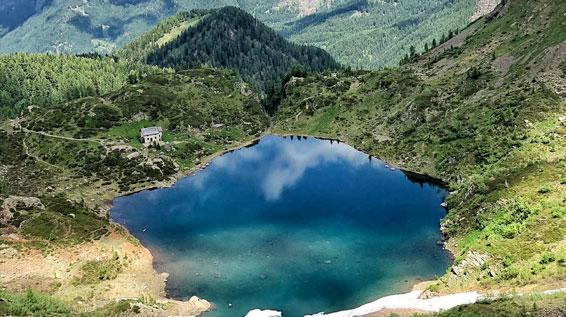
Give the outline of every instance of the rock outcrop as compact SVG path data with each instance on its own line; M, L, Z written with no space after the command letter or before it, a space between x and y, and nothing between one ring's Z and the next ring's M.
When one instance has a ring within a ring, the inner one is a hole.
M42 204L40 199L36 197L10 196L4 200L0 209L0 224L7 224L13 217L13 212L18 211L30 211L34 209L45 209L44 205Z
M178 316L199 316L208 311L212 308L212 304L204 299L199 298L193 295L188 301L178 301L170 300L168 304L169 308L167 312L169 316L173 315Z
M470 21L474 21L491 12L492 12L501 1L502 0L479 0L476 6L476 8L474 13L471 18L470 16Z
M467 253L465 258L459 263L451 267L451 271L454 275L459 276L463 276L468 275L469 271L477 269L482 267L486 263L489 258L489 256L485 254L482 254L478 252L471 251Z

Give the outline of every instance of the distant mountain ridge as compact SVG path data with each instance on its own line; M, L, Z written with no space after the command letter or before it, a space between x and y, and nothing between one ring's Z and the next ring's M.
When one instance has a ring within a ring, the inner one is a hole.
M395 65L412 45L431 41L433 37L437 38L451 29L460 29L470 22L472 17L487 10L479 10L495 0L433 0L424 2L409 0L386 1L366 0L213 0L209 1L189 0L39 0L23 2L14 0L5 0L0 6L0 52L46 52L79 53L95 51L101 53L108 53L125 45L153 27L160 21L179 12L195 9L207 9L234 6L241 8L296 43L318 46L328 51L340 62L356 68L374 68Z
M0 4L0 36L14 29L19 26L32 16L41 11L47 5L51 4L52 0L29 0L25 1L17 0L3 0Z

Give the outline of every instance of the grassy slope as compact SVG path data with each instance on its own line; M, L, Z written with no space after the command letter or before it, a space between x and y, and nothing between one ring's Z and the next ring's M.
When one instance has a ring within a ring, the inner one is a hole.
M477 317L481 316L500 317L509 317L532 316L540 317L563 316L566 312L566 297L562 294L554 294L552 295L539 295L517 296L509 298L504 298L492 301L484 301L474 304L461 306L436 314L432 316L445 317ZM421 316L430 316L429 314L425 315L415 314L415 317Z
M133 238L110 223L104 204L117 196L133 191L152 187L170 185L180 176L189 173L215 155L254 140L268 127L269 120L262 108L256 93L233 72L209 69L197 69L176 74L165 73L149 76L137 84L129 84L117 91L100 97L87 97L56 105L33 108L17 120L0 122L0 251L10 260L10 254L5 251L15 248L23 255L38 250L57 259L59 253L78 247L84 247L84 252L89 253L92 246L103 247L96 242L114 240L117 248L110 259L95 257L81 266L77 272L71 265L63 276L56 276L49 285L39 284L32 270L22 269L22 279L5 279L13 282L5 286L18 291L24 287L45 287L66 302L31 291L24 294L11 293L0 288L0 314L48 316L54 315L69 316L96 307L100 308L84 316L105 316L144 311L176 313L175 303L156 301L151 296L108 303L105 287L113 288L114 279L124 278L124 267L131 261L118 255L128 254L121 242ZM161 147L145 148L138 142L139 127L157 125L163 127L165 144ZM6 222L4 204L15 199L9 196L39 197L42 206L16 203L8 210L11 215ZM134 283L149 286L144 292L152 292L158 277L133 275ZM139 271L141 263L137 253L131 257ZM66 265L64 259L56 265ZM84 300L82 296L94 301Z
M289 84L274 128L276 132L320 135L342 139L367 152L390 161L402 167L444 179L450 184L449 211L442 228L449 239L447 245L456 255L456 273L447 272L431 290L442 291L469 289L506 289L518 287L554 287L564 283L566 275L566 215L565 122L561 121L566 109L563 89L565 82L564 61L565 19L562 14L566 9L564 1L537 2L516 0L503 10L504 15L490 22L478 21L463 34L473 33L464 41L457 37L406 68L373 72L345 73L292 80ZM469 254L487 255L488 259L481 265L473 265Z
M116 56L126 59L130 61L135 61L145 63L148 56L150 54L158 48L179 37L184 31L198 23L207 14L204 12L192 11L190 12L182 12L166 19L158 23L154 28L140 36L139 38L129 43L123 48L115 52Z
M17 209L9 223L0 226L16 232L41 245L52 243L75 243L96 238L105 232L108 220L105 214L95 210L103 201L134 190L171 183L178 176L187 173L211 155L254 139L266 129L268 120L255 93L233 73L209 69L198 69L176 74L162 74L150 76L143 81L102 97L90 97L48 107L37 107L18 120L15 128L5 121L0 130L0 163L3 172L0 179L0 203L10 195L40 197L46 209L40 210ZM139 127L157 125L164 129L164 138L168 144L158 148L145 149L138 140ZM219 128L212 125L219 123L225 125ZM127 157L133 153L139 153L137 157Z

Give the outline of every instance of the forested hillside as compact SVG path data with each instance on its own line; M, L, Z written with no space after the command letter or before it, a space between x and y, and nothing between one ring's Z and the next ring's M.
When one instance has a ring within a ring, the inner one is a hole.
M433 37L439 38L450 30L461 29L470 22L478 7L478 3L483 3L479 12L483 12L498 0L442 0L420 1L409 0L387 1L365 0L299 0L295 1L281 0L216 0L212 1L190 0L87 0L16 1L9 0L0 4L0 52L54 52L77 53L90 52L109 53L125 45L150 29L160 21L181 11L237 6L246 11L287 37L293 42L321 47L329 51L339 62L358 68L373 68L396 65L399 59L408 52L411 45L421 49L417 44L431 41Z
M250 15L233 7L218 10L182 12L162 22L155 28L128 45L114 56L91 54L72 56L60 54L29 54L21 53L0 55L0 118L14 117L25 107L33 105L40 106L57 104L66 101L88 96L99 96L118 89L128 83L134 83L151 74L171 71L157 66L149 66L145 63L174 68L181 70L207 65L238 70L244 78L263 92L278 84L293 65L298 64L308 71L316 71L339 68L338 64L325 52L317 48L300 46L288 42Z
M32 105L39 106L52 105L82 97L91 96L98 96L119 89L127 83L134 83L151 74L165 72L161 68L139 64L119 62L115 58L94 55L82 57L78 56L35 54L20 54L0 55L0 119L17 116L23 108Z
M558 0L546 1L513 0L507 2L487 17L476 22L448 41L401 68L370 72L346 72L293 78L286 84L282 103L276 116L274 132L316 135L345 140L362 150L404 168L441 178L449 184L448 214L441 227L448 240L447 245L456 255L455 265L429 291L440 292L465 290L507 290L513 288L543 289L562 287L566 281L566 116L566 16L566 2Z
M209 12L204 10L193 10L189 12L181 12L160 22L152 29L133 41L127 44L124 48L118 50L113 54L125 60L143 63L147 63L147 57L157 49L175 39L181 35L185 31L189 28L197 24Z
M390 1L355 0L340 6L335 6L286 24L282 31L284 35L294 42L314 45L325 49L340 62L357 69L372 69L395 66L404 54L408 53L411 46L415 47L418 51L422 51L424 43L431 42L434 37L438 39L452 31L462 29L470 22L476 8L477 0L463 0L415 1L410 0Z
M331 69L336 69L340 67L328 53L318 48L298 45L289 42L265 25L254 18L246 12L234 7L227 7L202 13L200 18L197 13L190 14L182 13L182 18L176 19L180 24L194 24L169 41L163 41L163 37L171 33L171 28L163 28L167 32L152 31L140 39L147 46L156 48L147 54L145 61L150 64L182 70L206 65L218 68L236 69L242 76L247 81L263 92L279 84L283 78L294 65L300 65L306 72L316 72ZM142 57L134 47L144 46L135 42L118 54L127 59L138 60ZM147 39L157 34L154 44L147 43ZM174 26L178 29L183 26ZM164 44L159 44L160 39Z

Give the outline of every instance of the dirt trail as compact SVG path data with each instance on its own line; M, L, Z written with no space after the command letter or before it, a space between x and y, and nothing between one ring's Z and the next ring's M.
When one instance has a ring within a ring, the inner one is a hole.
M47 137L60 139L69 141L97 143L104 148L105 152L104 156L108 156L110 150L108 145L107 145L105 140L93 138L89 138L83 139L64 136L52 134L41 131L36 131L21 127L21 131L28 134L34 134L41 135ZM40 161L52 166L56 166L42 160L32 155L29 155L27 146L24 139L24 145L27 155L34 157ZM61 167L56 167L59 168Z
M104 145L104 140L101 139L89 138L82 139L78 138L69 137L58 135L50 134L42 131L38 131L30 130L26 128L21 128L22 132L37 134L49 137L61 139L72 141L89 142L95 142Z

